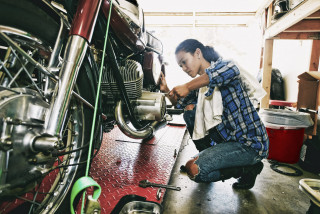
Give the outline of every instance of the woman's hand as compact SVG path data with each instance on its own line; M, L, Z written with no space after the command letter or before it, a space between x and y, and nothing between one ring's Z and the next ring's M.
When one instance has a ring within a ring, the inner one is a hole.
M169 92L169 96L173 96L174 95L178 97L178 98L182 98L187 96L190 92L190 91L186 84L182 84L184 85L180 85L175 87Z
M170 91L170 89L168 87L165 77L165 76L161 71L160 78L160 91L166 93Z
M165 77L165 76L161 71L160 78L160 91L164 93L168 93L168 95L167 96L170 101L173 105L176 105L177 101L177 96L171 96L169 95L170 89L168 87Z

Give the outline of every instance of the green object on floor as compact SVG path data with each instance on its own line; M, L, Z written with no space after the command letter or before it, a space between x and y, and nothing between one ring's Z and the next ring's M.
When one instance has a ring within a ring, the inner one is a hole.
M95 187L92 198L96 201L99 197L101 193L101 188L99 184L90 177L84 176L86 177L81 177L81 178L77 180L73 186L71 194L70 203L71 201L70 207L71 205L71 213L73 214L75 213L73 205L74 200L78 194L85 190L87 188L92 186Z

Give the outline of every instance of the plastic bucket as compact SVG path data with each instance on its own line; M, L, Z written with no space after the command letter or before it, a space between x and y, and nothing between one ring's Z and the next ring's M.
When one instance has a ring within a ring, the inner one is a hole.
M265 124L270 143L269 146L269 154L268 159L276 160L276 161L293 164L298 162L300 157L300 151L303 144L305 128L297 127L282 126L278 126L272 125L272 126Z

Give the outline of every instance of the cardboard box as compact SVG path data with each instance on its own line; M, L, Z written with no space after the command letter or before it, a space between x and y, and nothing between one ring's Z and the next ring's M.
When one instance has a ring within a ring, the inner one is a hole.
M299 86L297 104L297 109L299 109L303 108L318 111L318 109L320 98L320 87L319 83L320 77L320 72L312 71L308 71L310 72L305 72L302 74L298 76L299 80ZM312 135L316 135L317 121L318 114L316 113L310 113L311 117L314 121L314 125L313 126L306 129L305 134Z

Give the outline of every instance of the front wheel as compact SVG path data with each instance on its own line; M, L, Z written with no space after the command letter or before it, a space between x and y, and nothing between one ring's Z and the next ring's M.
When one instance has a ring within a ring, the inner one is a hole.
M92 121L93 111L85 106L79 100L72 98L63 129L61 142L53 149L46 149L45 142L39 146L39 150L35 149L30 143L36 136L42 136L44 129L44 118L50 103L47 95L50 88L50 78L41 72L12 46L0 37L0 140L0 213L7 213L12 212L16 213L23 212L28 209L30 213L61 213L65 213L68 202L69 193L76 178L83 176L88 150L88 146ZM48 66L49 60L59 28L59 22L31 1L12 0L0 0L0 31L6 35L17 44L36 61L44 67ZM87 73L88 66L83 66L84 71L80 71L75 90L78 94L92 103L95 96L94 91L88 82ZM58 55L56 62L62 61ZM55 66L59 69L60 63ZM97 130L102 130L98 126Z

